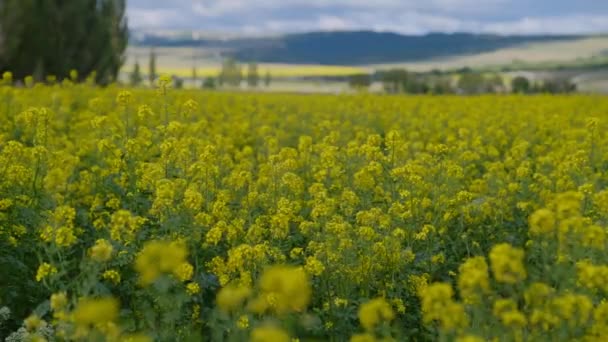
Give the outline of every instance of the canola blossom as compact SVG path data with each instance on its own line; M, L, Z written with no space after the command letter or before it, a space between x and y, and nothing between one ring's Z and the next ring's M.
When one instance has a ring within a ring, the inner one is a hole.
M28 83L22 88L10 87L7 74L0 86L0 269L0 336L18 340L47 341L96 340L119 341L295 341L314 340L389 341L424 340L459 341L602 341L608 339L608 257L606 253L608 213L608 99L600 96L419 96L255 94L171 89L171 78L161 77L156 90L106 87L52 80L46 85Z

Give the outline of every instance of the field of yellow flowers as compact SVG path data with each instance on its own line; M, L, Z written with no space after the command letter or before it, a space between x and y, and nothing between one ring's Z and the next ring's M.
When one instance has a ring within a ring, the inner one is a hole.
M102 88L69 82L13 88L7 73L0 90L0 336L10 341L391 341L605 341L608 337L608 262L606 232L608 216L608 98L597 96L482 96L478 97L345 95L340 96L201 92L171 89L169 80L161 77L157 89Z

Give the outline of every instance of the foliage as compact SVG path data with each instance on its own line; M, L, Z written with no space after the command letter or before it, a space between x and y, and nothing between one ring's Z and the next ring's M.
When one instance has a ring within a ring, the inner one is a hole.
M354 75L350 76L349 81L349 85L353 88L357 89L361 89L368 88L371 84L372 80L370 75L368 74L356 74L358 75Z
M156 65L156 55L155 50L151 47L149 54L149 61L148 76L148 80L150 85L153 85L156 80L157 76Z
M511 88L513 93L526 93L530 92L531 89L530 82L526 77L521 76L517 76L512 80L511 84Z
M248 63L247 76L247 82L248 86L254 88L258 86L260 76L259 76L257 63L253 62Z
M218 77L218 84L221 86L226 85L232 87L239 87L243 78L242 68L237 62L237 61L231 58L228 58L223 61L222 68Z
M134 65L132 73L130 75L130 82L131 86L136 86L140 85L143 79L143 78L141 74L139 63L137 60Z
M215 89L216 87L216 79L213 77L206 77L202 84L202 88L205 89Z
M81 80L94 73L98 83L108 83L115 80L124 61L124 52L127 46L128 34L125 15L125 0L42 1L34 0L5 0L0 2L0 58L0 72L10 69L18 80L30 75L40 82L45 75L55 75L61 79L69 77L71 70L76 70Z

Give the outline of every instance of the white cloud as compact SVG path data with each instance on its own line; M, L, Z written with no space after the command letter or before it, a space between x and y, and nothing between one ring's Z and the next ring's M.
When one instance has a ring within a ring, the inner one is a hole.
M480 31L508 34L519 34L538 33L557 34L564 33L579 34L603 32L608 32L608 15L570 15L572 16L557 17L537 18L525 17L521 19L513 21L499 22L480 25Z
M597 5L589 0L576 0L586 4L587 12L574 13L565 10L565 0L536 0L533 5L526 0L333 0L177 0L171 2L156 0L130 0L128 10L129 22L132 28L173 28L250 33L272 33L323 30L369 29L414 34L430 32L454 32L461 31L511 34L552 33L587 33L608 32L608 13L592 9L608 8L608 5ZM562 15L557 3L562 5Z
M129 27L137 29L142 28L163 28L171 25L180 18L182 12L177 9L153 9L136 8L128 10Z
M324 15L319 17L317 25L318 29L327 31L338 30L347 30L353 28L352 22L343 18L335 16L328 16Z

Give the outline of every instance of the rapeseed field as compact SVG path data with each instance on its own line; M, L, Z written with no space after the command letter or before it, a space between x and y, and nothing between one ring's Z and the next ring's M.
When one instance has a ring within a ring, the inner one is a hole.
M0 335L10 341L437 341L604 341L608 339L608 262L606 232L608 216L608 99L601 96L454 96L308 95L207 92L171 89L170 79L161 77L157 89L100 88L91 84L53 83L42 85L27 81L22 88L10 86L12 76L6 73L0 91Z

